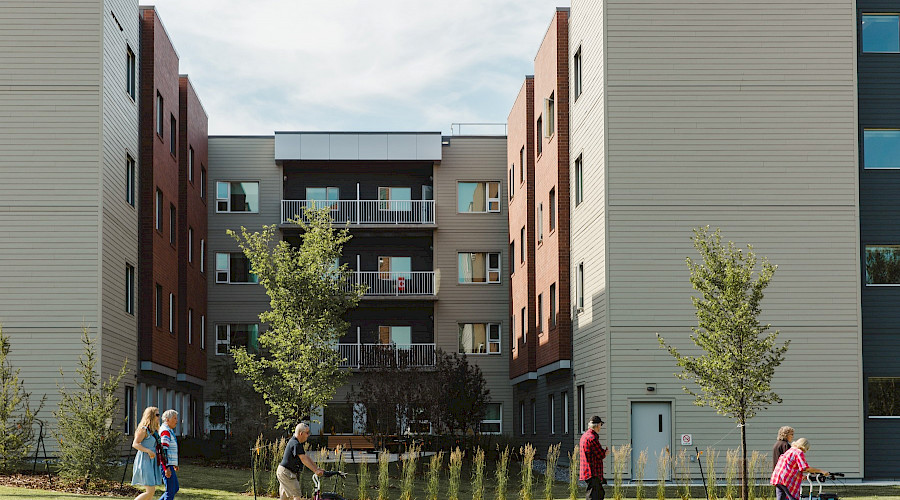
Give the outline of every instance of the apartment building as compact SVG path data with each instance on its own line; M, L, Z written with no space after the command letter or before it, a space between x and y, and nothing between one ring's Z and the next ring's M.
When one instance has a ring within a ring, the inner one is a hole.
M798 15L797 5L770 1L752 3L607 0L600 2L573 0L569 22L571 258L573 309L573 361L576 438L590 415L600 414L606 421L600 440L606 445L631 444L635 450L651 451L644 479L656 477L654 451L683 449L679 436L690 435L693 447L738 448L740 435L733 422L707 408L693 406L691 397L683 393L672 358L656 344L657 332L683 350L694 351L689 335L696 324L685 258L696 255L691 243L691 228L709 225L739 245L750 244L779 267L762 303L762 319L792 342L784 362L776 372L773 389L785 400L756 415L747 428L749 449L768 452L778 426L790 425L813 443L811 458L818 467L858 477L888 465L863 450L872 442L863 429L879 433L870 439L886 439L893 421L863 419L864 366L871 377L896 376L896 368L871 356L864 364L862 353L893 344L893 335L878 308L889 299L890 289L863 287L863 298L869 297L872 335L862 336L860 305L860 240L858 221L857 30L859 21L854 2L843 0L816 1L814 15ZM860 53L860 117L865 127L895 127L861 112L864 104L879 102L871 92L888 92L885 80L874 77L862 86L867 69L888 63L888 54L871 55ZM870 223L863 217L863 242L881 245L896 241L881 233L873 200ZM891 172L863 170L866 186L888 192ZM860 9L887 9L883 2ZM892 47L897 51L895 16Z
M350 327L337 346L354 376L313 424L314 433L326 432L320 421L330 422L327 433L364 432L352 425L353 401L346 400L350 385L361 369L374 368L387 352L425 370L435 364L435 349L463 353L483 370L493 398L484 429L503 433L510 425L511 390L509 386L505 339L508 285L502 265L506 242L506 215L501 199L505 158L505 137L443 137L438 133L386 133L276 132L274 137L211 136L209 154L212 171L209 188L216 191L216 204L209 207L210 257L214 256L216 277L208 286L210 326L214 332L208 353L210 370L222 365L232 345L254 346L263 327L257 317L270 303L236 243L224 232L244 226L253 231L275 223L282 239L299 244L299 226L290 222L309 206L331 206L335 224L348 224L353 238L345 245L341 262L353 270L352 279L369 287L358 307L347 314ZM208 396L206 404L211 432L224 432L224 405Z
M140 116L141 135L140 140L140 253L138 270L139 338L138 408L153 405L178 411L181 419L180 432L189 434L201 429L203 388L206 383L205 326L206 310L206 283L205 254L207 201L205 186L207 155L207 116L188 77L179 73L179 59L155 7L141 7Z
M569 453L573 447L572 396L572 360L569 239L569 153L568 8L557 8L535 58L535 74L526 77L509 116L507 149L509 214L510 320L516 327L511 330L510 381L513 387L515 411L513 433L534 444L542 453L551 444L561 443L563 452Z
M900 352L900 337L895 330L900 318L894 306L899 298L897 270L900 246L900 203L894 194L900 186L900 106L895 97L900 91L897 75L900 71L900 19L895 2L863 0L856 3L858 33L857 52L859 142L859 193L861 264L864 275L861 294L863 373L865 383L864 422L865 476L872 478L896 477L900 464L900 404L900 367L897 362Z

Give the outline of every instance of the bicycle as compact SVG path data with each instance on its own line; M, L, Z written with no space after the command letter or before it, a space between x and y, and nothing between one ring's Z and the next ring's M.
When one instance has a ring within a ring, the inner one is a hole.
M334 492L321 492L321 483L317 475L313 474L312 478L314 485L314 492L312 500L346 500L344 497ZM327 478L336 476L340 476L342 479L346 479L347 473L339 471L325 471L322 478Z

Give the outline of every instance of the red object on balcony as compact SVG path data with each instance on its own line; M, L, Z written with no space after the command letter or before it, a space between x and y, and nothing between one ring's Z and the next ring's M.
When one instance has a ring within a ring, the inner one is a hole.
M398 278L398 283L397 288L398 286L398 291L402 292L405 291L405 277L401 276L399 277Z

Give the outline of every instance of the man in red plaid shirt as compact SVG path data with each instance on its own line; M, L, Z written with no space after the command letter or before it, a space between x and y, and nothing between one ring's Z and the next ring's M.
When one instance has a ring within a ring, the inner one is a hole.
M603 460L608 452L601 446L598 433L604 423L599 416L592 416L588 423L588 429L580 439L580 473L579 478L587 482L586 500L604 500L605 492L603 488L604 478Z

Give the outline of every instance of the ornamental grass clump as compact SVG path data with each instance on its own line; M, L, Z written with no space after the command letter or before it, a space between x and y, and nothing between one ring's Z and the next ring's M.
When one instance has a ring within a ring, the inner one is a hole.
M622 445L617 447L613 446L611 450L613 458L613 465L614 481L613 496L614 500L621 500L624 498L623 481L624 473L628 466L630 458L631 449L631 445Z
M420 450L420 445L412 445L407 450L405 457L401 457L402 463L401 492L400 497L401 500L412 500L412 492L417 466L417 461Z
M762 457L758 450L753 450L751 454L748 466L748 500L755 500L758 491L757 484L757 477L762 464L761 463Z
M730 449L726 451L726 459L725 478L726 482L725 487L725 498L728 500L733 500L736 498L737 490L735 482L738 472L740 456L739 450L735 449Z
M472 500L484 500L484 480L485 458L485 452L482 448L478 447L475 452L474 457L473 470L472 485L473 491L472 496Z
M534 500L533 493L533 462L536 450L531 444L527 444L521 448L522 456L521 481L520 500Z
M569 456L569 500L577 500L578 496L579 459L580 455L579 449L577 445Z
M669 465L671 461L671 457L668 449L662 449L657 456L657 481L656 490L657 500L665 500L666 496L666 479L668 475Z
M431 457L426 474L426 500L439 500L440 490L440 475L444 457L444 451L440 451Z
M462 450L457 446L450 454L450 470L448 492L448 500L459 500L459 489L463 456Z
M683 500L690 500L691 496L690 489L691 472L690 471L690 464L686 448L682 448L679 452L675 459L673 468L677 485L678 496Z
M346 468L346 455L343 446L339 445L335 448L335 458L336 470L340 472L345 472ZM338 481L335 485L335 492L342 496L344 495L345 489L345 481Z
M378 459L378 493L377 500L389 500L388 490L390 482L389 473L389 462L390 456L387 450L383 449L379 454Z
M508 445L500 453L495 473L496 481L496 485L495 496L496 500L506 500L508 483L509 464L510 452Z
M716 460L718 453L717 451L711 448L707 448L705 453L705 459L706 465L705 465L708 495L710 500L718 500L718 494L716 470Z
M552 488L555 481L556 467L560 453L560 444L550 445L547 453L545 474L544 481L544 500L554 500Z
M635 474L636 478L636 488L635 492L636 500L645 500L643 477L644 479L645 470L648 460L648 452L646 449L641 451L638 455Z
M369 500L369 496L368 487L369 479L368 463L364 460L362 460L358 463L357 478L358 485L357 500Z

